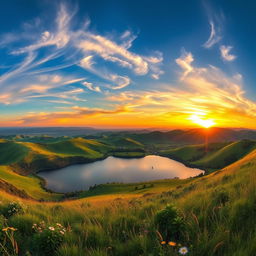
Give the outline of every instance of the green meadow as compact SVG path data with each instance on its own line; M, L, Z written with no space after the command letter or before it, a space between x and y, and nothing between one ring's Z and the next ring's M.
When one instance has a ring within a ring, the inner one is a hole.
M36 176L37 171L58 168L76 163L84 163L102 159L110 155L121 157L141 157L153 153L150 145L120 135L111 143L109 137L100 138L66 137L57 140L33 138L11 138L0 141L0 188L0 255L24 255L95 256L149 256L159 256L180 255L179 250L185 247L188 251L187 255L200 256L226 255L231 256L254 256L256 240L255 208L256 196L255 172L256 162L256 142L252 140L244 140L233 142L210 143L206 148L204 144L169 146L156 152L157 145L153 148L154 153L175 159L192 166L206 169L206 175L182 180L176 179L124 184L116 183L97 185L86 191L64 194L56 193L43 189L44 182Z

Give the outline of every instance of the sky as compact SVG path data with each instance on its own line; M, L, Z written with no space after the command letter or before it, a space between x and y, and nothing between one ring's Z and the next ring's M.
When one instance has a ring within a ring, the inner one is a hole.
M81 126L101 128L163 128L168 129L217 126L224 127L256 129L256 92L255 79L256 53L255 46L256 18L255 14L256 4L252 1L227 1L143 0L138 1L122 0L85 0L81 1L19 0L1 1L0 18L0 127L22 126Z

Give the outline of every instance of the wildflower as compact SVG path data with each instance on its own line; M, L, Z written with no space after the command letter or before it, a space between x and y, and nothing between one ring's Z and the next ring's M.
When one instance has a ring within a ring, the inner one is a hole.
M171 246L175 246L178 245L174 242L170 241L168 244Z
M17 229L13 227L9 227L10 230L14 231L18 230Z
M59 227L61 227L63 226L59 223L57 223L55 224Z
M165 245L166 243L167 242L163 241L162 240L161 245Z
M49 227L49 230L54 231L56 229L53 227Z
M179 249L179 253L183 255L187 254L188 252L188 251L187 247L182 247Z
M65 234L61 229L60 234L64 235Z
M17 229L13 227L5 227L7 228L3 228L2 231L7 232L9 230L16 231Z

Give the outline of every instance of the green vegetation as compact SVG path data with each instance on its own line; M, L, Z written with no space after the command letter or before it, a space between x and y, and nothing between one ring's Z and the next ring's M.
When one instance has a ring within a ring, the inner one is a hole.
M8 167L4 166L0 166L0 180L3 180L8 183L14 186L18 189L26 192L26 194L32 198L40 200L40 199L49 200L56 200L62 197L60 196L62 195L54 193L50 193L44 190L41 185L41 180L38 178L34 176L23 176L18 174L14 172Z
M116 256L123 255L179 255L178 251L185 246L188 250L187 255L200 256L224 256L242 255L251 256L255 255L256 224L255 219L255 185L256 149L237 162L223 169L206 176L187 180L178 186L179 180L175 180L175 184L168 184L163 191L158 191L156 187L148 188L142 194L142 191L128 195L121 194L114 196L99 196L71 201L54 203L39 203L20 199L17 207L17 198L4 194L0 195L1 204L0 214L5 214L11 202L15 200L15 208L19 209L2 221L1 236L3 242L5 238L5 248L9 253L15 251L12 245L7 239L7 235L12 235L18 247L19 255L49 255L49 249L53 255L112 255ZM153 189L154 193L148 193ZM59 232L65 230L64 234Z
M0 165L7 165L12 163L17 162L25 157L28 152L28 148L23 145L24 144L14 142L12 141L0 140Z
M233 142L210 143L206 149L205 145L199 144L174 147L168 144L159 154L176 159L188 164L217 170L207 175L183 180L177 179L125 184L115 183L93 186L87 191L67 194L66 197L77 197L73 200L62 200L64 195L45 191L42 187L42 181L34 175L37 171L76 163L97 160L112 154L121 157L138 157L153 153L151 149L161 148L160 144L152 146L134 138L117 136L111 145L112 135L91 139L79 137L75 138L62 137L58 139L48 138L13 138L1 140L0 145L0 213L0 255L41 256L47 255L58 256L150 256L159 256L180 255L182 251L187 255L196 256L255 256L256 228L255 212L256 198L256 141L244 140Z
M193 166L194 166L208 170L209 169L217 169L222 168L240 159L244 156L252 151L256 148L256 142L248 140L243 140L239 141L226 143L228 142L218 143L212 143L208 145L193 145L185 146L173 149L161 151L160 154L177 160Z
M224 167L236 161L244 156L249 153L256 148L256 141L243 140L241 141L235 142L227 145L227 146L221 148L215 152L208 154L199 160L192 162L196 165L203 167L215 168L215 169Z

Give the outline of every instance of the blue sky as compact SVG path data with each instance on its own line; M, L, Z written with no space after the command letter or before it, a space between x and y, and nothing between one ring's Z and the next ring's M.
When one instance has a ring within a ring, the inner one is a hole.
M218 126L256 128L255 119L256 102L254 81L255 53L255 40L253 36L256 29L254 2L230 1L112 1L29 1L11 0L1 3L0 28L0 102L1 126L79 126L112 127L157 127L162 128L191 127L197 125L195 120L210 120Z

